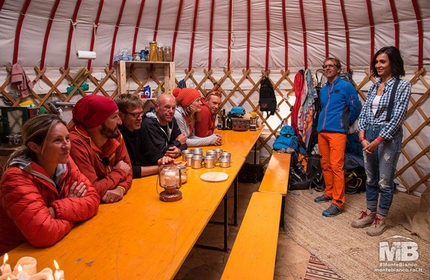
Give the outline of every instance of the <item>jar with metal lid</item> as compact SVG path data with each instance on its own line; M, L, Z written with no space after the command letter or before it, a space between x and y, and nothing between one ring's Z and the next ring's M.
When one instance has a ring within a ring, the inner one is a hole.
M133 61L141 61L141 57L140 52L135 52L133 56Z
M157 43L156 41L152 41L151 43L150 41L149 48L149 61L157 61Z
M164 51L162 46L157 46L157 61L164 61Z
M172 53L171 48L170 46L166 46L165 48L164 46L164 61L169 62L173 61L172 60Z

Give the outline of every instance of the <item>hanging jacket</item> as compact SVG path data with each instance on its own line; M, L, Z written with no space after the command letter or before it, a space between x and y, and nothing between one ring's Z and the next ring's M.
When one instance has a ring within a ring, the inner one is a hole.
M56 182L52 180L41 166L25 156L13 159L1 178L0 187L0 255L27 241L35 247L45 247L53 245L64 237L72 228L77 221L83 221L97 214L100 198L90 182L80 171L70 157L69 163L58 165L56 172ZM87 193L84 197L76 198L68 198L70 188L74 181L84 182L87 188ZM50 215L49 206L55 210L55 219Z
M301 99L303 91L304 83L304 72L305 71L301 70L296 73L296 74L294 78L294 86L295 98L296 96L295 102L292 108L291 119L291 126L292 126L294 130L296 135L300 135L298 127L298 120L299 110L301 106Z

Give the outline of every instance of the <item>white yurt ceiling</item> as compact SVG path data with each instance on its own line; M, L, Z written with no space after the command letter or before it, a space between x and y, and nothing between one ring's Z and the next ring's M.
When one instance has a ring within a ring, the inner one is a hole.
M19 62L34 85L30 97L37 107L49 107L48 101L72 102L87 94L101 94L112 97L118 94L119 74L114 59L119 52L126 50L131 54L148 47L151 41L156 41L158 45L171 47L174 64L174 83L184 78L188 87L195 87L203 93L215 87L224 95L223 106L228 109L236 105L244 106L247 111L258 110L258 89L262 76L267 76L275 86L280 111L270 118L259 114L268 133L266 139L259 141L259 149L268 153L271 149L271 142L278 131L282 120L290 118L290 108L294 103L294 75L301 69L308 69L316 73L325 57L333 56L339 58L345 70L353 70L353 80L362 100L366 98L367 90L374 80L369 71L373 54L383 46L393 45L401 50L405 62L406 78L412 85L412 95L407 118L404 126L405 134L401 158L398 165L397 181L409 191L420 193L429 184L430 172L430 103L429 99L430 79L426 71L430 66L430 0L160 0L0 0L0 64L0 93L9 105L18 106L24 100L10 83L11 66ZM147 84L166 90L166 83L161 76L167 72L132 68L127 68L126 83L127 91L137 93ZM97 57L93 60L77 58L77 51L89 52ZM64 107L65 116L70 118L70 107Z
M287 69L320 67L323 57L334 56L340 58L347 68L368 66L374 52L382 46L393 45L402 49L406 66L419 68L430 63L430 47L428 43L430 36L430 1L425 0L269 0L264 1L224 0L200 1L196 0L80 0L76 1L46 0L8 0L0 2L1 48L1 64L20 62L24 66L58 66L69 67L84 66L88 61L77 60L76 51L96 51L97 59L91 62L91 67L112 66L114 54L122 48L128 48L132 52L142 49L154 40L159 44L172 46L174 59L177 68L244 68Z

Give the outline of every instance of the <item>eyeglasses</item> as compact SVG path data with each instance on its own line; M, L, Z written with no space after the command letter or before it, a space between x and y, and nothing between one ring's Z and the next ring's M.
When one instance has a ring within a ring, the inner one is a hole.
M322 65L323 70L324 69L329 68L333 68L338 67L336 65L332 64L328 64L326 65Z
M143 116L144 112L123 112L123 113L132 115L134 118L138 118Z

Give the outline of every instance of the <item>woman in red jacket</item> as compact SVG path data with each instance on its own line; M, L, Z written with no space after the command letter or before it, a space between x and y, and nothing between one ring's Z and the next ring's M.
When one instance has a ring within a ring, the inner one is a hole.
M76 222L88 219L97 214L100 198L90 182L79 170L69 155L71 144L69 140L69 133L65 123L56 115L45 114L33 117L24 124L22 134L24 145L11 155L7 163L7 167L0 181L0 255L27 241L35 247L45 247L53 245L64 237L72 228Z

